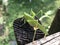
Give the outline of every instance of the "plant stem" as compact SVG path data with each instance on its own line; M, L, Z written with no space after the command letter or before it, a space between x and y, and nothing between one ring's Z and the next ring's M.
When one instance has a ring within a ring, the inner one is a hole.
M34 41L36 34L36 29L34 32L33 40L31 41Z

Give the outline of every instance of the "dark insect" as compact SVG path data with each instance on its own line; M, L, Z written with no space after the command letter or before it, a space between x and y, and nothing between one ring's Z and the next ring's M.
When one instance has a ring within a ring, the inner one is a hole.
M34 30L33 27L28 24L28 22L24 23L24 18L22 17L23 18L19 18L14 21L13 25L16 38L17 42L18 45L24 45L28 43L32 42L34 34ZM44 37L44 33L38 29L36 32L35 40L37 40ZM40 23L41 23L41 22L40 21Z

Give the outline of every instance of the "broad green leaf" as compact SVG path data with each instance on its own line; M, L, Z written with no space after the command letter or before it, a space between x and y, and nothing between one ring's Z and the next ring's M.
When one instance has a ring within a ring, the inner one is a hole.
M34 20L34 18L28 14L29 13L24 12L24 18L27 20Z

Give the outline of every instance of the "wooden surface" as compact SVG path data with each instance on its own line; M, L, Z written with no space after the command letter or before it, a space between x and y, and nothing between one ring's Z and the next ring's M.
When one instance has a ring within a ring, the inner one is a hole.
M46 37L47 38L43 38L35 41L25 45L60 45L60 32L58 32L56 33L51 35Z

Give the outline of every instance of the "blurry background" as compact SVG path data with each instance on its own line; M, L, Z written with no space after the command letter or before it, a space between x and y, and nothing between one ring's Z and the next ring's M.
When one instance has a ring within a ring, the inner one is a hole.
M42 25L46 27L46 29L47 31L50 27L52 21L56 13L56 11L60 6L60 0L0 0L0 45L15 45L16 44L15 39L13 25L13 21L18 18L22 17L24 12L30 13L31 9L36 13L38 18L39 18L40 21L41 19Z

